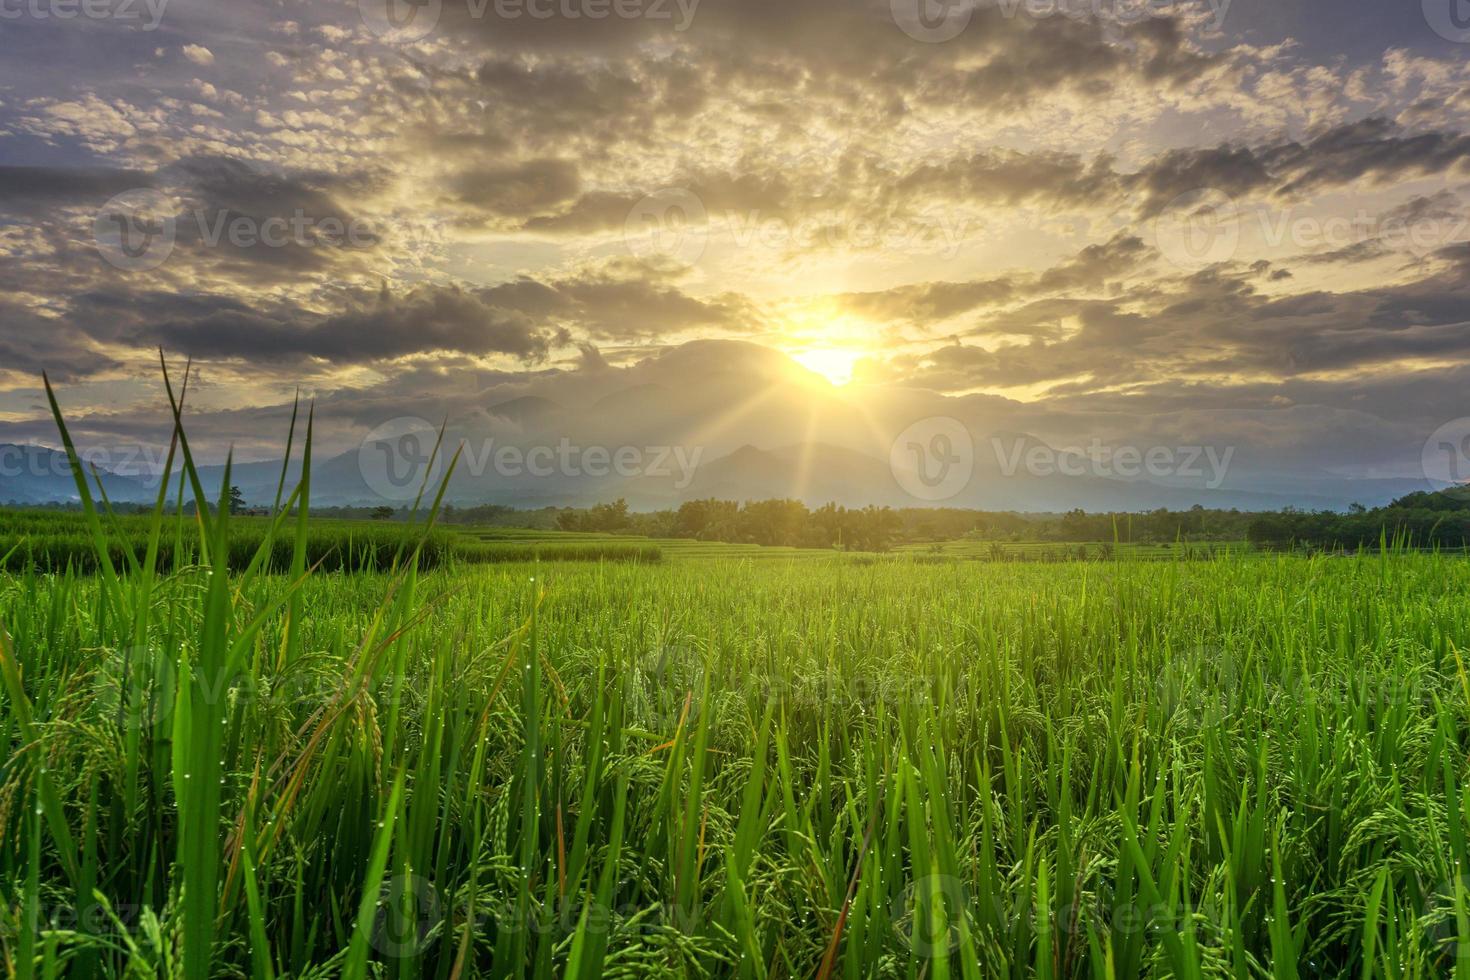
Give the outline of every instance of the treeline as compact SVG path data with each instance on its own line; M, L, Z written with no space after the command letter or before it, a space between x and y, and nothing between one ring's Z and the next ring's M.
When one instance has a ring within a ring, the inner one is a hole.
M898 513L889 508L870 507L851 509L830 503L814 510L799 501L784 499L744 502L708 499L685 502L677 509L644 514L631 513L623 500L595 506L587 510L565 510L558 516L559 529L571 531L592 531L763 545L879 552L888 550L900 540L903 523Z
M556 528L560 509L553 507L533 509L521 509L502 504L488 503L465 506L447 502L440 508L437 523L442 525L497 526L550 530ZM312 505L311 514L331 519L350 520L406 521L415 518L412 506L326 506ZM419 518L428 505L423 503L419 509Z
M1160 509L1144 512L1087 512L1079 508L1060 514L993 512L936 508L898 510L903 525L901 537L909 543L963 539L1000 542L1114 543L1237 542L1244 540L1253 514L1236 510L1207 509L1198 505L1183 511Z
M439 518L440 525L521 527L811 548L838 548L855 551L886 551L897 545L962 540L1006 543L1145 544L1249 542L1264 549L1356 549L1376 547L1381 540L1398 541L1421 547L1470 548L1470 492L1419 492L1372 510L1356 505L1347 512L1287 510L1272 512L1208 509L1198 505L1183 511L1160 509L1144 512L1088 512L1078 509L1057 515L939 508L848 508L832 503L813 509L796 500L778 499L744 502L710 499L689 501L676 508L644 513L632 512L624 499L584 508L521 509L493 503L470 506L444 505ZM312 507L312 516L338 521L407 521L411 508ZM76 512L76 504L55 504L14 513ZM147 513L148 507L117 506L118 513Z
M812 510L799 501L783 499L747 502L707 499L686 502L676 509L644 513L631 512L624 499L586 509L569 509L558 512L555 526L568 531L636 534L659 538L688 538L722 542L883 552L899 544L951 541L1106 543L1238 542L1244 540L1252 514L1197 508L1187 511L1160 510L1143 513L1087 513L1079 509L1063 514L1028 514L936 508L847 508L831 503Z
M1470 495L1458 492L1418 492L1403 497L1382 508L1369 509L1355 507L1347 513L1285 511L1252 515L1247 538L1256 546L1276 550L1298 548L1355 550L1376 547L1382 542L1403 544L1417 547L1470 548Z

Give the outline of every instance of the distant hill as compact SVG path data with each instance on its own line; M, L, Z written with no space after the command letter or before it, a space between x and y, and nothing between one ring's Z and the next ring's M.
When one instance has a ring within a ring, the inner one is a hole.
M1005 470L988 438L976 441L974 471L968 486L954 497L930 502L907 494L887 461L853 449L822 443L792 444L769 449L746 444L720 456L701 455L688 486L677 486L679 474L672 460L666 465L675 471L665 475L628 477L557 473L547 476L507 475L484 463L488 453L479 448L480 466L463 457L445 499L460 505L495 503L516 507L587 506L624 497L634 510L664 509L692 499L716 498L741 501L794 497L814 507L830 501L851 507L872 505L899 507L945 506L995 511L1060 512L1078 508L1091 511L1131 511L1203 507L1262 511L1286 508L1344 510L1354 501L1375 507L1423 486L1411 480L1358 481L1322 477L1295 491L1278 482L1269 489L1254 489L1252 478L1236 478L1217 489L1142 479L1128 480L1095 475L1033 475L1024 468ZM357 450L318 462L313 478L313 499L324 505L359 505L380 502L360 470ZM235 480L251 503L266 503L273 497L281 466L273 463L236 467ZM1031 436L1004 435L1001 454L1013 453L1014 439L1024 448L1045 444ZM206 479L216 486L223 468L206 467Z
M701 341L670 348L629 368L491 389L480 406L449 420L445 455L463 443L465 450L445 497L457 505L499 504L516 507L583 506L624 498L634 510L663 509L697 497L746 500L795 497L808 504L931 506L1038 512L1185 509L1195 504L1229 510L1344 509L1356 502L1371 508L1425 487L1423 479L1354 480L1320 469L1297 453L1283 452L1228 426L1167 437L1125 417L1109 421L1108 445L1130 448L1189 441L1233 453L1221 481L1204 472L1135 477L1057 451L1077 425L1018 402L985 394L951 398L920 389L863 385L833 386L776 351L734 341ZM311 499L321 505L378 505L385 462L394 459L393 439L328 455L319 447L351 445L365 432L409 420L402 417L334 419L332 439L318 438ZM913 438L946 425L973 449L971 479L961 490L940 500L917 499L908 493L928 445L902 446L895 473L890 463L894 440ZM648 464L662 458L665 472L600 472L559 465L538 473L496 466L498 451L555 450L564 445L610 454L631 449ZM43 477L0 477L0 499L26 503L73 500L76 493L63 463L53 474L45 460L18 469L43 471ZM231 478L254 506L272 502L281 473L280 461L236 462ZM116 500L134 500L141 492L120 476L107 489ZM1066 472L1017 464L1032 453L1065 465ZM669 469L668 448L676 446L695 470ZM211 491L218 487L224 467L207 465L200 472ZM222 446L194 447L220 459ZM290 485L299 479L299 463L287 471ZM396 404L392 410L410 417L414 408ZM437 432L440 418L423 423Z
M997 458L989 439L977 441L973 474L968 487L953 498L936 501L933 505L996 511L1061 512L1077 508L1091 511L1185 509L1196 504L1213 508L1269 511L1286 507L1341 509L1357 499L1379 504L1416 485L1411 481L1337 481L1334 487L1314 487L1312 493L1256 491L1227 485L1217 489L1095 476L1031 475L1023 467L1007 473ZM764 451L749 446L699 467L695 481L680 499L710 498L752 500L794 496L813 506L830 501L849 506L879 505L910 507L930 505L907 494L898 483L888 463L849 449L811 443ZM1045 444L1021 433L998 436L1004 452L1014 453L1013 439L1024 449Z
M540 430L554 423L564 415L564 410L556 403L548 399L535 396L524 396L498 403L489 407L486 412L491 418L504 420L528 430Z
M1188 508L1196 504L1212 508L1264 511L1286 508L1344 510L1353 502L1375 507L1423 487L1413 480L1350 480L1320 476L1293 488L1288 480L1274 480L1239 474L1219 488L1100 476L1034 475L1023 468L1006 470L997 456L1046 444L1025 434L1006 433L995 448L989 438L976 441L973 474L967 487L953 497L934 501L916 499L905 492L887 460L846 447L814 442L764 449L748 443L720 456L700 455L687 486L675 460L665 460L666 474L629 476L555 472L549 475L498 472L489 449L472 446L453 478L445 499L460 506L494 503L523 508L554 506L582 507L623 497L635 511L669 508L691 499L715 498L740 501L795 497L813 507L831 501L850 507L873 505L899 507L945 506L995 511L1060 512L1077 508L1092 511L1132 511ZM0 502L27 505L76 502L76 491L64 454L44 447L0 444ZM325 506L373 505L384 501L364 474L358 449L319 460L314 467L312 499ZM252 505L271 503L281 474L280 461L235 464L231 478ZM101 478L110 500L145 504L155 499L156 483L105 471ZM555 414L555 407L532 402L511 407L525 420ZM199 472L211 494L223 478L223 466L204 466ZM288 490L300 477L300 466L294 462L288 472ZM537 445L555 445L558 439L545 437ZM494 446L516 445L502 438Z
M32 445L0 444L0 503L31 505L79 501L79 496L66 453L44 447ZM97 467L97 473L108 498L114 502L145 503L156 499L157 487L145 481Z

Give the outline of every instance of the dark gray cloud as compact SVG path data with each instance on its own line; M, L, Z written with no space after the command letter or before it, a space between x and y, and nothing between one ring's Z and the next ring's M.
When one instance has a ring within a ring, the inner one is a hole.
M1029 206L1055 213L1081 209L1111 212L1144 221L1155 218L1182 197L1207 190L1222 193L1242 204L1257 198L1280 203L1361 181L1379 185L1435 174L1461 175L1470 156L1470 136L1445 131L1406 135L1384 120L1370 119L1329 129L1313 140L1169 150L1127 173L1107 154L1086 158L1076 153L995 149L914 165L899 172L874 155L857 153L829 163L824 170L804 174L802 181L763 169L745 173L692 168L625 191L579 190L578 171L563 161L535 161L509 168L465 171L452 181L464 204L501 216L532 215L521 225L528 230L565 233L620 229L646 194L671 186L693 194L710 214L739 214L792 221L846 210L872 214L917 214L929 203L979 207ZM1424 215L1404 214L1385 218L1423 222Z
M45 316L0 295L0 373L9 372L36 377L47 370L59 381L76 381L99 372L120 367L118 362L95 348L86 333L64 319Z
M1223 144L1211 147L1171 150L1151 160L1134 173L1121 173L1105 155L1087 161L1081 155L1051 152L989 151L964 159L920 166L886 185L895 192L1010 205L1036 202L1055 209L1073 206L1108 208L1132 206L1143 219L1155 216L1179 196L1207 189L1244 199L1257 194L1287 198L1364 179L1377 183L1441 173L1448 175L1460 174L1470 158L1470 136L1445 131L1406 135L1385 119L1370 119L1329 129L1312 140L1267 143L1257 146Z
M1404 133L1391 121L1380 118L1368 118L1358 122L1336 127L1305 143L1287 142L1271 148L1261 153L1268 169L1284 181L1275 189L1278 195L1292 195L1343 184L1363 178L1377 182L1438 173L1453 174L1461 171L1470 152L1470 135L1440 132Z
M1393 254L1393 250L1380 238L1369 238L1337 248L1300 257L1294 261L1304 264L1313 265L1354 264L1373 261ZM1276 274L1286 270L1277 270Z
M556 209L574 199L580 187L578 168L571 161L552 159L526 161L510 165L490 166L459 171L448 183L454 204L462 205L465 213L462 222L479 215L519 218L531 218Z
M1380 118L1370 118L1333 127L1306 141L1287 140L1253 147L1230 145L1171 151L1148 165L1126 182L1142 198L1141 213L1146 217L1157 214L1178 196L1208 188L1239 198L1261 193L1280 198L1291 198L1361 180L1376 184L1440 173L1451 175L1461 173L1470 155L1470 136L1451 132L1404 133L1393 122Z
M142 324L126 339L155 344L200 358L239 358L254 362L288 361L306 357L342 364L370 362L412 354L445 351L479 355L506 354L530 360L545 357L551 337L522 314L488 305L482 297L458 288L422 286L400 295L385 289L371 300L360 300L346 310L319 318L298 312L292 317L263 313L228 300L206 314Z
M1132 232L1120 232L1106 242L1088 246L1071 259L1044 272L1033 286L1033 292L1041 294L1077 289L1098 289L1110 280L1117 280L1134 272L1138 266L1154 257L1155 250Z
M838 298L844 308L860 315L880 321L904 319L922 322L941 321L979 307L1005 302L1017 294L1017 284L1008 279L989 279L966 282L938 282L909 285L881 291L844 294Z
M1250 281L1252 274L1213 269L1179 280L1145 301L1133 295L1109 299L1048 298L985 316L983 330L927 353L900 360L899 367L927 385L943 390L969 390L979 386L1056 385L1058 394L1100 392L1121 386L1148 389L1164 376L1208 384L1223 376L1245 375L1285 380L1334 372L1393 373L1393 363L1416 360L1462 363L1470 360L1470 267L1458 264L1430 278L1402 286L1386 286L1345 293L1313 292L1276 297L1260 292ZM994 345L993 336L1028 336L1027 342ZM1463 258L1462 250L1451 250L1451 256Z
M154 176L140 171L114 168L53 168L34 166L0 166L0 207L4 212L34 214L44 208L88 202L100 205L118 193L153 186Z
M282 302L263 304L221 295L138 294L99 290L79 296L72 312L80 323L101 320L114 324L109 337L122 343L158 345L198 358L228 358L254 363L291 362L310 359L341 365L380 362L415 354L449 352L473 356L506 355L531 363L543 361L554 347L570 346L572 327L585 336L619 340L658 337L704 326L740 331L752 329L759 315L738 295L713 300L692 298L670 282L627 277L626 270L616 266L544 282L525 276L494 287L423 285L395 293L385 285L376 294L339 294L335 312L320 313Z
M883 183L889 194L1011 205L1034 203L1057 209L1072 206L1108 206L1121 195L1124 185L1110 158L1103 156L1087 162L1078 154L1058 152L1026 152L1011 150L986 150L967 157L920 165Z
M837 298L845 310L876 320L899 320L931 325L971 311L1059 293L1096 292L1111 282L1132 275L1141 265L1155 257L1154 249L1131 232L1119 232L1107 241L1086 247L1037 276L1018 272L1005 276L962 282L937 282L906 285L887 290L844 294Z

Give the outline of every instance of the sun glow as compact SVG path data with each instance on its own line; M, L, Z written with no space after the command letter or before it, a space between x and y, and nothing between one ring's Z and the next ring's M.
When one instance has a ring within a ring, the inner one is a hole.
M852 379L856 363L865 355L860 351L849 349L816 348L790 355L794 360L809 370L821 376L835 386L847 385Z

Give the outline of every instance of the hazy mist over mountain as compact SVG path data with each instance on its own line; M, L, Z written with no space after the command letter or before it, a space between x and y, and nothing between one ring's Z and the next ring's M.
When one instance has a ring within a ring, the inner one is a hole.
M1121 415L1092 422L1079 440L1076 416L1045 406L980 395L955 397L895 386L854 384L839 387L777 352L743 342L699 341L668 350L627 368L602 367L582 377L554 376L489 387L449 417L444 446L463 449L446 498L460 504L495 502L520 507L581 506L622 497L637 509L656 509L704 497L741 500L791 496L813 505L959 506L993 510L1134 510L1207 506L1270 510L1284 506L1342 508L1353 502L1376 504L1428 485L1424 479L1355 479L1332 473L1331 433L1315 429L1305 442L1264 448L1253 437L1270 420L1266 413L1233 413L1210 417L1183 411L1144 420ZM328 421L323 427L313 474L313 498L324 505L408 502L426 474L443 475L426 464L440 420L408 415L384 418L359 441ZM926 489L916 476L931 459L933 431L904 434L915 420L950 419L966 433L954 441L971 473L961 484ZM0 501L70 500L76 494L63 460L50 465L60 473L53 481L22 480L0 469ZM269 503L280 476L279 457L237 462L232 478L252 503ZM115 477L107 489L117 499L153 498L156 479ZM1418 464L1392 457L1393 440L1384 438L1382 466ZM217 464L204 472L216 481L224 472Z

